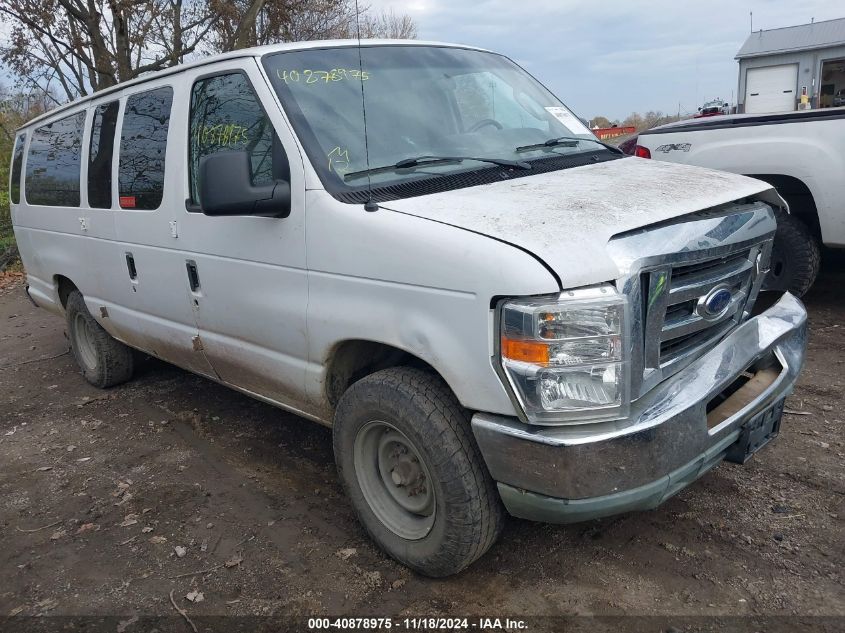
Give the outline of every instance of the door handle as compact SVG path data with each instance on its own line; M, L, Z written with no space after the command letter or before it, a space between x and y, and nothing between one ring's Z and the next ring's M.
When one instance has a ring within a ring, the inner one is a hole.
M137 271L133 254L130 252L125 253L127 267L130 279L134 281L137 280Z
M200 281L196 262L192 260L186 260L186 266L187 272L190 288L192 292L197 292L200 287Z

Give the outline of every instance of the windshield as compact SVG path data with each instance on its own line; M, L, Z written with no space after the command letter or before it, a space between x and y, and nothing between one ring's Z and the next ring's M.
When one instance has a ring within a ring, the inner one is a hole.
M361 47L361 65L357 46L275 53L264 57L263 63L272 83L326 188L333 193L359 190L367 186L367 178L360 179L359 173L371 168L368 175L373 187L475 170L490 169L492 164L471 159L458 161L418 161L413 167L397 168L396 163L422 157L465 157L525 161L586 152L609 151L597 144L590 130L542 85L511 61L494 53L444 47L405 45ZM582 141L544 145L546 141L559 137L579 137ZM364 138L362 98L363 85L367 122L367 147Z

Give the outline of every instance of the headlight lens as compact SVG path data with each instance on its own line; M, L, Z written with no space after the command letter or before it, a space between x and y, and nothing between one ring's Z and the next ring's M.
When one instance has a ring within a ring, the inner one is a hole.
M610 284L565 292L556 298L538 298L511 301L503 305L501 317L501 362L506 376L517 396L529 421L536 423L571 423L623 418L628 414L630 374L626 329L628 303Z

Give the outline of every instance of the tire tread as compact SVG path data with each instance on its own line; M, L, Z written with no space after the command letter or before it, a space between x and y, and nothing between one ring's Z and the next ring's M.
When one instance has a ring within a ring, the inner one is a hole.
M488 472L471 430L469 413L463 408L445 382L437 374L411 367L395 367L379 371L358 381L342 397L335 416L335 452L340 476L348 491L349 485L342 467L340 434L345 420L355 407L362 406L371 398L406 401L412 409L428 414L421 418L418 430L428 444L449 448L447 455L432 466L440 472L439 481L454 501L460 497L462 503L453 503L453 512L445 518L449 538L435 554L424 560L389 552L403 563L427 575L443 576L459 572L483 555L494 543L503 529L505 514L494 482ZM361 520L369 534L378 542L378 536Z
M134 366L134 354L131 348L118 341L105 331L89 312L85 303L83 295L77 290L72 290L68 297L66 308L67 322L73 355L81 369L84 377L92 385L99 388L106 388L126 382L132 377ZM74 337L72 333L73 323L77 314L81 314L88 322L98 360L97 367L93 370L87 368L81 358L74 342Z
M787 276L777 284L778 289L787 290L799 297L803 296L813 284L819 272L821 261L821 250L818 242L809 229L799 218L791 214L783 212L777 214L778 226L772 256L772 265L778 260L783 260L783 264L787 271Z

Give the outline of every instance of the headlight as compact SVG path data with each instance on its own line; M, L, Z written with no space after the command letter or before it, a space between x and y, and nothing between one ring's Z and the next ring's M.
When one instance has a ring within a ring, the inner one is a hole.
M529 423L571 423L623 418L628 414L630 374L626 327L628 303L610 284L564 292L558 297L509 301L502 306L500 355L503 370L520 403Z

